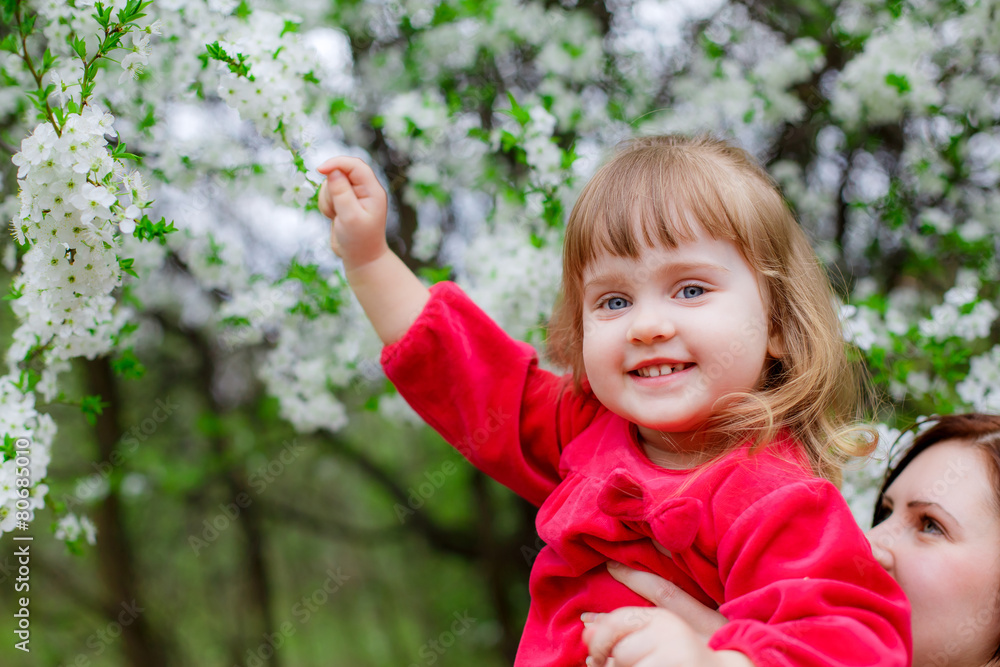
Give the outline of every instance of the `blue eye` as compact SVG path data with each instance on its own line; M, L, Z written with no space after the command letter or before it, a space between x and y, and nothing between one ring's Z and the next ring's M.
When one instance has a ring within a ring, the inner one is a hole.
M605 302L606 307L610 310L617 310L625 308L630 304L625 298L619 297L612 297Z
M690 285L683 287L680 293L682 298L689 299L698 297L705 293L705 289L703 287L696 285Z
M943 530L938 522L926 515L922 515L920 518L920 525L923 532L935 533L942 534Z

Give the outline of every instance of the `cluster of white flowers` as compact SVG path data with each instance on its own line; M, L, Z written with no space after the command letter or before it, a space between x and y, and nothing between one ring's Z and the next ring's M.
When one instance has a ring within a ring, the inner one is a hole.
M230 322L235 323L223 328L219 339L227 349L257 344L269 337L276 337L290 310L298 301L290 283L273 284L265 280L255 280L248 285L246 290L234 294L232 298L222 304L217 313L218 317L223 323Z
M866 306L857 306L849 304L842 306L840 310L841 321L846 340L850 343L865 351L869 351L876 346L886 348L889 342L881 315L873 309Z
M987 413L1000 414L1000 345L994 347L986 353L972 359L969 372L965 379L958 384L956 388L960 397L976 411Z
M800 120L807 110L805 104L798 96L791 91L792 86L809 79L812 74L823 67L825 59L821 45L811 38L801 38L795 40L758 65L755 72L758 94L768 103L764 105L763 114L765 121L775 123ZM817 92L813 99L820 98Z
M267 355L258 371L270 394L279 399L281 415L299 431L305 433L322 429L333 433L347 425L348 417L345 404L333 393L376 378L366 376L366 367L358 360L379 358L379 344L355 300L348 300L337 315L322 315L313 319L297 316L288 319L274 348Z
M937 83L939 72L927 54L934 52L938 45L938 38L931 28L905 18L891 24L888 29L871 37L865 42L864 51L845 66L839 78L832 98L834 115L853 126L864 120L877 124L898 121L906 112L920 116L927 114L929 106L941 104L942 92Z
M130 51L121 61L123 71L118 80L119 84L139 77L148 65L152 47L150 43L151 35L161 35L161 25L158 21L140 30L131 32L129 36L132 42L132 47Z
M16 241L30 245L14 287L23 295L12 304L23 325L14 338L22 341L33 337L35 346L48 348L48 359L63 359L81 355L92 357L109 349L111 337L120 325L113 310L114 300L108 296L121 282L117 231L130 234L147 203L145 183L137 172L128 173L109 154L106 135L112 133L113 118L90 105L79 115L70 115L58 136L51 124L42 123L22 143L22 150L12 158L18 168L21 210L13 224ZM18 346L7 355L12 364L20 360L27 351Z
M33 440L33 464L47 461L49 443L30 424L51 425L51 419L34 411L34 394L14 379L21 377L20 364L41 350L42 371L36 389L49 401L58 393L57 375L68 367L66 360L80 355L90 358L110 350L127 314L117 308L111 293L121 282L118 232L131 233L148 202L145 183L137 172L128 172L109 153L107 135L113 134L113 117L90 105L80 114L69 115L58 134L50 123L42 123L22 142L21 151L12 158L18 169L20 209L12 224L16 241L29 246L13 286L20 297L12 301L12 308L20 323L7 354L8 376L0 378L6 395L1 402L0 432ZM45 465L41 465L32 479L37 483L45 476ZM45 486L35 486L35 498L41 504ZM0 512L9 520L12 506L0 504Z
M407 170L407 184L403 194L404 202L421 210L426 202L445 203L456 189L475 185L479 180L484 167L483 158L487 148L482 142L469 137L470 130L479 125L475 114L461 113L451 115L442 96L435 91L418 92L408 91L387 97L382 107L383 130L387 141L392 148L409 156L410 164Z
M529 110L530 120L524 128L522 144L525 151L527 163L532 170L531 175L533 185L537 187L555 187L565 180L566 175L562 167L563 152L555 142L553 137L556 127L556 118L540 105L533 105Z
M531 243L528 230L523 226L500 223L494 229L477 235L466 251L464 268L459 273L459 279L474 301L505 328L511 336L539 344L538 330L551 316L561 279L561 247L554 233L550 233L546 243L537 248Z
M304 106L308 98L306 78L311 75L317 81L324 68L316 51L305 46L295 30L285 30L289 23L297 26L299 18L288 15L280 15L256 9L246 20L231 20L229 30L218 43L229 57L238 60L243 57L248 70L247 75L240 75L231 71L227 65L220 62L217 67L220 77L218 93L226 103L237 110L243 118L251 121L264 136L278 137L300 148L311 144L311 138L306 130L308 113Z
M581 13L576 13L557 21L553 19L561 14L551 13L547 15L552 26L537 59L537 63L543 72L569 82L580 82L590 80L601 71L604 58L601 38L596 29L595 21Z
M969 341L985 338L999 313L995 307L987 301L979 301L976 286L956 286L946 292L943 303L933 307L928 318L920 322L919 329L924 336L941 341L954 336L958 336ZM971 305L971 309L966 314L961 311Z
M29 443L26 456L29 463L27 467L32 485L27 499L22 499L17 493L21 490L16 485L18 464L15 457L0 456L0 534L14 530L18 523L16 511L28 511L29 521L33 519L35 510L44 508L48 485L42 482L47 473L56 427L51 417L36 410L34 394L17 385L13 375L0 376L0 435L5 434L13 438L25 438ZM22 501L20 509L17 505L18 500ZM23 504L27 500L27 509Z
M92 545L96 543L96 528L92 521L87 517L79 517L75 514L69 513L59 519L56 526L55 537L57 539L69 542L74 542L82 536L88 544Z

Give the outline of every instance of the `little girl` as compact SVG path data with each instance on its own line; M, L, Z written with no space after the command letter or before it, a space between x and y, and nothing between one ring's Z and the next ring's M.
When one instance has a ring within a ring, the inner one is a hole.
M426 288L388 248L384 235L386 196L369 166L354 158L335 157L321 165L320 208L333 219L332 248L343 259L347 278L382 340L384 370L413 408L476 466L538 506L537 531L547 545L535 559L530 582L532 602L515 665L579 666L587 657L580 614L649 604L610 577L604 563L611 560L664 576L732 620L703 644L690 632L678 640L678 655L693 656L690 664L787 665L908 665L910 644L908 606L900 589L872 557L871 550L831 479L851 447L842 430L855 411L842 339L828 283L804 235L766 172L743 151L711 138L649 137L628 143L585 187L568 220L565 237L562 296L549 328L552 356L573 371L566 379L540 369L533 348L510 338L450 282Z

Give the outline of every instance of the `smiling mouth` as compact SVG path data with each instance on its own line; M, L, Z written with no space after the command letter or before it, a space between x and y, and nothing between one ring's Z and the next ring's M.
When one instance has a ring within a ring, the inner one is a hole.
M661 364L642 367L628 372L632 375L640 377L653 378L678 372L694 366L694 363L678 363L674 364Z

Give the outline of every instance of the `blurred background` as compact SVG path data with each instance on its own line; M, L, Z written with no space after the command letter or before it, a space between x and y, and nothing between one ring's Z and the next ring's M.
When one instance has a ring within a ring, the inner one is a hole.
M534 532L534 508L474 470L409 410L380 373L378 340L345 285L315 201L316 165L333 154L360 155L374 166L390 194L390 245L426 281L456 280L512 334L543 348L545 324L558 290L562 226L580 188L617 143L636 134L707 132L732 139L755 154L776 178L836 285L851 353L866 363L880 400L870 413L883 435L875 460L851 466L842 489L866 529L874 490L893 441L920 416L961 410L1000 411L997 234L1000 224L1000 12L992 1L779 1L335 1L163 0L107 4L3 0L0 72L0 215L15 233L0 237L1 278L11 291L0 307L0 348L6 349L6 375L0 378L0 665L101 666L505 665L512 661L528 605L527 574L541 544ZM73 207L55 242L37 235L56 214L60 168L85 175L114 195L94 219ZM26 532L14 526L14 438L31 439L32 519ZM30 534L30 654L16 649L17 549ZM89 141L68 148L67 118L97 110L112 117ZM108 259L108 274L99 281L79 272L87 253ZM112 165L57 163L81 145Z

